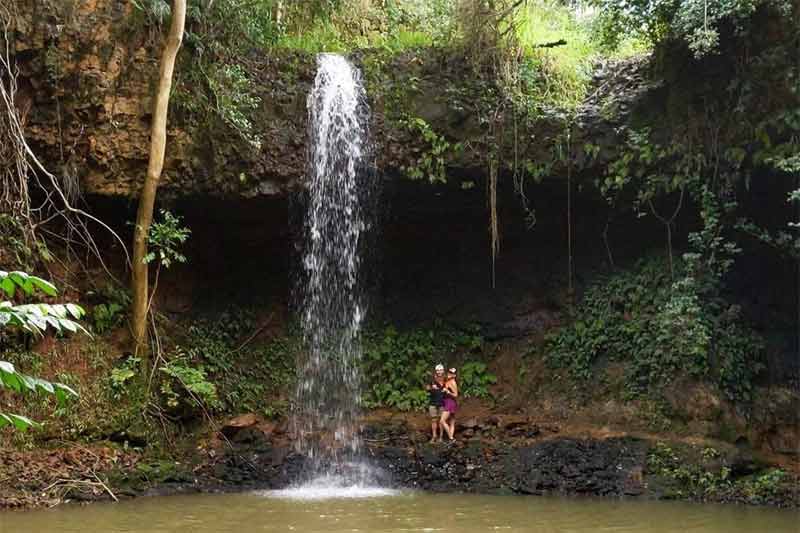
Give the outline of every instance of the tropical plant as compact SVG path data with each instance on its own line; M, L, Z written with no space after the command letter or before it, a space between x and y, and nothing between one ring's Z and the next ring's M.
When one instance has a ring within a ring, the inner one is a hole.
M682 374L715 381L731 399L749 402L754 378L763 367L760 358L763 352L763 342L756 333L740 321L736 307L708 293L687 271L688 265L682 260L675 265L678 280L674 282L661 257L652 257L640 261L630 270L599 277L587 290L576 310L575 321L548 337L548 361L554 367L567 369L574 378L585 382L595 378L602 369L599 364L602 360L616 360L626 363L625 383L627 396L636 396L656 391Z
M405 410L419 409L426 405L428 395L423 386L429 378L433 365L456 352L473 352L480 349L484 339L475 331L459 331L447 330L441 326L430 330L419 329L401 333L390 326L381 331L371 331L365 336L363 360L364 374L370 377L364 395L364 406L369 407L390 407ZM485 397L489 395L488 387L496 381L496 377L489 373L485 363L477 361L463 362L459 379L460 389L464 397Z
M82 326L75 321L85 315L85 311L77 304L53 304L41 303L15 304L13 300L20 290L26 297L38 290L49 296L55 296L58 290L49 282L21 271L10 272L0 271L0 287L8 300L0 301L0 328L17 328L34 335L41 335L48 327L57 331L86 332ZM17 393L41 393L54 395L59 403L64 403L68 397L74 397L78 394L67 385L60 383L52 383L42 379L21 373L9 362L0 360L0 389L8 389ZM11 426L19 430L40 425L25 416L0 411L0 428Z

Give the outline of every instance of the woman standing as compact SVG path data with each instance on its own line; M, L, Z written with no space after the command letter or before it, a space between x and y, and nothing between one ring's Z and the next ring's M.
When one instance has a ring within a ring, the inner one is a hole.
M443 394L444 392L443 409L440 421L441 428L446 431L450 441L454 441L455 425L455 416L458 406L457 402L458 392L458 386L456 378L457 372L455 368L450 368L447 374L447 378L444 383Z
M434 444L437 440L442 440L443 433L440 424L440 418L443 411L445 373L443 364L437 364L430 383L426 385L426 389L429 395L429 401L428 410L431 421L432 436L430 442Z

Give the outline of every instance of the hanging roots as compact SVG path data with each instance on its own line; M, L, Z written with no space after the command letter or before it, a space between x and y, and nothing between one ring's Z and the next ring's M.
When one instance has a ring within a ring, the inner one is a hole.
M488 199L490 214L490 230L491 238L490 242L492 279L492 288L496 287L496 260L500 247L500 241L498 225L497 206L497 183L498 165L496 157L491 157L489 164Z
M127 248L117 234L101 221L73 205L79 193L75 176L68 176L61 180L47 170L28 145L25 135L26 118L31 106L31 98L18 90L18 71L12 52L12 33L17 15L14 5L2 3L0 7L0 140L0 213L12 218L21 226L26 244L30 245L38 240L38 230L47 223L56 220L64 224L69 245L75 238L102 262L100 252L86 224L90 220L112 233L121 246L127 257ZM41 193L41 199L34 204L31 197L31 189Z

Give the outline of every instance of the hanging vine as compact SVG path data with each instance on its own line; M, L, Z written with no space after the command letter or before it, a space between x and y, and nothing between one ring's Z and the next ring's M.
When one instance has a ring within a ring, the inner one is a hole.
M68 176L62 180L49 171L38 158L27 142L25 134L26 119L33 100L19 89L19 73L13 53L13 31L18 15L13 5L0 4L0 136L4 141L0 146L0 212L13 220L21 229L27 247L40 242L40 232L63 238L69 247L76 240L102 261L100 250L91 234L87 225L87 220L98 224L113 235L128 255L124 243L113 230L97 218L74 206L70 198L75 191L74 180ZM45 230L45 225L58 220L64 227L63 234ZM34 201L31 191L41 192L41 200Z

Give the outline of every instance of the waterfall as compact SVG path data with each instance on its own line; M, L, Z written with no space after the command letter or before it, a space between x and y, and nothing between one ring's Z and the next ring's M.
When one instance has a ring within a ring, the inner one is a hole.
M374 166L368 131L369 110L359 70L343 57L335 54L320 54L317 60L318 69L312 90L308 97L309 143L307 170L307 196L304 207L302 254L302 269L297 290L299 298L299 316L305 347L298 363L298 375L293 422L297 450L310 458L312 476L339 475L343 469L357 461L361 444L358 423L361 400L361 356L360 331L368 309L362 271L366 234L371 226L373 197L377 184L371 171ZM364 468L348 469L357 472Z

